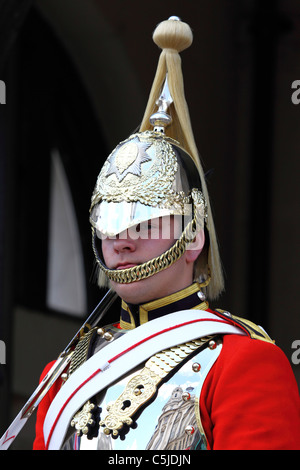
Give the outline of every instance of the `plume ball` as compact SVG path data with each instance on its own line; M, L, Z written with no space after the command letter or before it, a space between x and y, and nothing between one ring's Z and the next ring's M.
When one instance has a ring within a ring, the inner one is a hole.
M180 21L172 20L164 21L158 25L153 34L153 40L156 45L161 49L173 49L178 52L180 52L188 48L192 43L193 39L193 35L190 27L185 23Z

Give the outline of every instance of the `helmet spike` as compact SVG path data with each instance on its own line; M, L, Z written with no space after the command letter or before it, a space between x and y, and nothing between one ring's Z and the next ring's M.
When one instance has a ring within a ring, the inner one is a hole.
M168 75L166 75L164 86L160 96L156 102L158 109L150 118L150 123L154 128L154 132L160 132L165 134L165 128L171 124L172 120L171 116L167 113L168 109L173 102L173 100L169 90L168 81Z

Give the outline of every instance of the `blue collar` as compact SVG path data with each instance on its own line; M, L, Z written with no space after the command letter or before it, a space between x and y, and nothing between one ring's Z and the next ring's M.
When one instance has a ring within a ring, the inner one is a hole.
M204 309L208 308L208 304L202 300L198 293L202 292L198 283L194 283L186 288L163 298L159 299L140 305L128 304L122 300L121 311L120 326L124 329L132 329L151 320L173 312L185 309L190 309L199 308Z

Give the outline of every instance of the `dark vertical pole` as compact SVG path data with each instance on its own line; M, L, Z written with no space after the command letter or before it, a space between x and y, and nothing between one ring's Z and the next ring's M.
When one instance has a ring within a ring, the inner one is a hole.
M255 5L252 27L253 41L253 67L252 138L251 159L249 207L249 249L248 253L249 259L248 298L248 318L266 327L268 322L269 272L270 267L269 258L271 195L271 191L273 156L273 134L274 126L273 113L275 90L277 41L278 37L278 2L274 0L269 2L258 0Z
M0 401L2 405L0 408L0 420L1 426L0 433L3 431L2 426L6 427L10 418L9 414L11 370L12 322L14 277L13 273L14 267L13 242L14 232L12 223L13 219L14 207L13 203L14 185L13 171L14 163L14 154L12 151L12 130L11 126L13 117L12 114L13 100L11 94L11 84L9 81L9 74L1 75L5 80L7 92L6 95L6 105L1 105L0 112L0 340L4 341L6 354L5 363L0 365Z
M15 278L14 265L15 258L14 241L15 233L14 224L16 207L14 198L16 187L15 175L16 157L16 149L13 143L17 140L15 136L16 114L16 95L17 89L15 77L15 62L13 49L21 27L33 2L29 0L0 0L0 80L4 80L6 87L6 104L0 104L0 340L5 342L6 358L6 363L0 365L0 434L5 430L11 419L10 412L11 388L12 342L12 320Z
M280 12L278 0L263 1L256 0L251 31L253 36L253 71L252 134L251 159L249 207L249 243L248 258L249 262L248 289L248 318L268 329L270 286L270 243L272 235L271 227L272 181L273 176L274 106L276 95L277 58L278 44L281 35L290 31L292 26L291 21Z

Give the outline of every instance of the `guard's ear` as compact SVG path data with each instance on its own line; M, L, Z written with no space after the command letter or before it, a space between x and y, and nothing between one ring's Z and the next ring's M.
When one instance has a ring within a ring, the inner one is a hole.
M202 251L203 248L205 243L205 234L203 229L197 233L197 234L193 242L189 244L189 245L186 250L186 258L187 262L195 262L198 257Z

